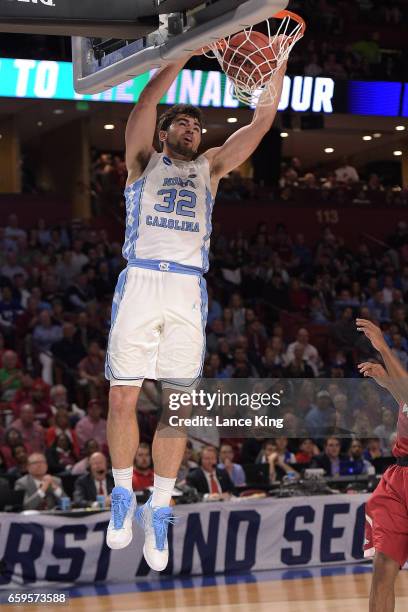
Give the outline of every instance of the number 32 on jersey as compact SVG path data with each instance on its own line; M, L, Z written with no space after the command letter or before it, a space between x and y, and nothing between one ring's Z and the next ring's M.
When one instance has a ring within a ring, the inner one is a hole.
M158 191L157 195L162 197L163 204L157 204L153 207L157 212L172 214L176 208L176 214L182 216L195 218L195 214L194 210L197 202L197 197L195 193L189 190L183 189L179 191L176 189L162 189Z

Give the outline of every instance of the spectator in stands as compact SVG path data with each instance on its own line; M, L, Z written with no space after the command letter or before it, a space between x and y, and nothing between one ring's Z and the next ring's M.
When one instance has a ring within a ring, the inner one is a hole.
M52 418L52 414L49 396L49 387L40 377L33 382L32 386L30 403L33 405L35 412L35 417L40 423L44 427L48 426Z
M83 449L87 440L91 438L96 439L102 450L106 449L107 442L106 435L106 420L102 418L102 406L99 399L91 399L88 403L87 413L76 425L75 429L79 445L81 450Z
M341 448L341 443L339 439L335 437L328 437L325 442L324 447L324 452L314 457L312 461L311 467L324 470L326 476L336 477L340 475L340 463L344 458L340 456Z
M209 352L215 352L218 347L219 341L225 337L225 331L223 321L219 319L215 319L209 329L207 337L207 348Z
M10 283L11 283L15 275L20 274L25 278L27 278L27 274L23 267L18 264L17 255L14 250L9 250L6 254L5 260L5 264L1 267L0 271L0 275L7 278Z
M405 369L408 369L408 353L406 349L407 343L406 339L404 339L400 333L393 333L391 340L391 347L392 351L400 361Z
M59 474L63 472L70 472L73 466L76 462L77 458L74 452L72 443L69 437L64 433L59 433L51 445L46 451L46 456L49 468L50 474Z
M76 339L80 341L85 350L89 352L90 344L94 341L98 342L101 346L103 343L103 337L100 331L97 326L95 318L92 324L90 321L88 312L91 307L93 303L88 305L88 310L79 313L77 319L77 324Z
M367 300L367 306L370 312L370 317L382 323L388 321L389 321L389 306L385 303L384 299L384 295L382 290L377 290L374 295Z
M18 365L18 356L14 351L8 350L3 355L2 367L0 370L0 385L1 401L11 401L14 397L15 393L21 388L23 374L21 369L17 367Z
M319 454L319 450L318 448L311 438L307 438L302 440L299 445L299 449L295 456L296 463L309 464L315 456Z
M283 280L282 275L278 273L273 273L273 274L264 285L263 290L263 297L265 301L275 309L280 309L287 310L289 306L288 290L287 286Z
M222 470L226 470L229 476L235 487L244 486L245 484L245 474L242 466L238 464L233 462L234 454L232 446L224 443L220 446L218 467Z
M14 328L16 321L20 315L24 312L24 308L20 301L17 297L13 295L11 288L6 285L1 289L0 312L0 323L4 326L10 328Z
M6 474L7 470L7 465L6 460L0 449L0 474Z
M307 430L313 438L324 435L328 428L333 425L335 413L330 395L327 390L322 390L317 393L316 400L316 405L312 406L305 416L305 423Z
M28 458L28 474L17 480L15 484L15 491L21 490L25 492L23 506L24 510L50 510L57 506L59 499L65 495L61 481L58 477L52 476L48 473L48 467L46 459L44 455L40 453L32 453Z
M73 258L73 254L71 250L67 250L63 253L61 258L55 267L55 273L58 280L59 285L61 289L65 290L72 284L73 280L77 274L77 269Z
M70 404L68 400L67 388L63 385L55 385L50 389L50 393L51 409L54 416L60 408L67 409L71 422L76 421L84 416L85 416L85 411L81 409L74 403Z
M132 482L133 491L134 490L140 491L153 486L154 474L152 467L152 461L150 447L148 443L141 442L135 455Z
M76 383L78 363L86 356L86 352L82 343L77 335L75 326L71 322L66 322L62 327L63 336L60 340L53 344L51 350L53 355L56 370L57 380L62 381L70 390L72 396Z
M27 236L26 231L20 228L18 218L16 214L13 213L8 216L8 225L6 226L4 234L6 238L13 241L17 241L17 239L21 237L24 238Z
M392 410L386 407L382 407L382 423L376 427L375 427L373 432L376 437L380 439L382 448L383 448L384 452L390 454L391 452L391 448L389 443L391 434L395 431L396 427L396 419L394 414Z
M27 372L23 372L21 378L21 387L15 392L12 403L12 408L14 413L17 418L20 413L20 409L22 404L27 402L31 403L32 397L32 391L34 383L34 380L31 375Z
M312 378L315 376L314 372L312 368L308 362L304 357L305 350L302 345L297 345L291 353L291 357L286 357L287 365L284 370L284 373L287 378Z
M29 403L26 403L21 406L20 417L11 423L10 428L16 429L22 436L23 443L28 445L32 452L42 453L45 449L45 440L44 429L35 420L35 411L33 405Z
M295 456L288 448L288 442L289 442L288 438L284 436L280 436L275 439L276 449L278 456L279 461L287 464L291 464L296 462Z
M193 445L191 441L187 440L186 444L186 448L184 453L182 462L180 466L177 478L177 484L182 485L186 483L186 478L189 472L194 469L198 468L198 463L194 459L194 454Z
M233 293L230 300L230 306L232 313L232 325L234 330L236 334L240 334L244 331L245 327L245 320L246 310L243 306L243 302L242 297L239 293Z
M24 446L27 452L31 452L29 446L24 444L20 431L10 427L4 435L4 439L0 448L1 453L5 460L7 468L15 467L16 463L14 456L14 448L17 446Z
M217 455L216 450L212 447L207 446L202 449L200 459L200 466L188 474L186 479L188 485L193 487L201 494L208 494L224 496L233 493L234 489L234 485L228 473L225 469L221 469L217 467Z
M399 332L404 338L408 338L408 325L406 321L406 311L405 307L399 307L394 309L392 321L397 327Z
M366 186L367 191L384 191L384 187L381 183L380 178L378 175L373 172L369 177L367 183L367 188Z
M353 52L367 62L370 67L379 65L381 61L381 51L379 42L380 38L379 32L375 31L371 31L370 38L366 39L362 39L354 43L352 47Z
M87 472L89 468L89 459L92 454L100 451L99 445L97 441L93 439L89 439L85 444L83 452L84 456L81 460L74 464L71 471L71 475L79 475L83 474Z
M344 309L339 320L334 323L331 329L331 334L337 348L347 350L351 350L355 345L358 337L358 333L356 330L353 313L353 309L347 305Z
M261 359L261 370L264 377L269 378L273 378L277 376L281 376L283 373L283 369L285 365L284 349L281 337L273 336L268 343L268 345L264 352L264 354Z
M218 353L211 353L208 359L208 364L211 369L212 374L211 375L212 378L220 379L224 378L228 378L228 372L222 366L221 358Z
M384 456L384 452L382 448L380 438L368 438L366 447L363 453L364 458L370 461Z
M236 346L234 353L234 357L232 365L233 371L233 377L238 378L247 378L253 376L257 377L257 372L254 366L249 360L246 350L240 346Z
M313 345L309 343L309 332L304 328L300 328L297 333L296 337L296 341L289 344L285 357L285 358L288 365L294 356L295 348L300 347L304 348L302 357L313 370L314 376L318 376L321 365L321 359L317 350Z
M270 482L273 482L287 474L298 474L289 464L285 462L278 450L275 440L267 440L263 443L261 451L256 459L255 463L268 464L269 466L269 476Z
M54 425L48 428L46 432L46 443L47 447L51 447L54 443L57 437L61 434L63 434L67 436L72 446L72 450L75 458L78 459L80 454L80 450L76 432L75 429L71 428L69 418L69 414L67 409L63 407L57 409L54 420Z
M382 293L383 295L383 299L386 306L390 307L391 304L393 300L393 296L395 287L393 276L389 274L387 274L384 278Z
M222 310L221 306L218 301L214 299L212 288L208 292L208 319L207 321L208 325L211 325L215 319L222 319Z
M104 496L105 500L105 506L109 507L111 502L111 493L114 486L114 481L112 475L108 472L107 459L101 452L94 452L89 459L89 472L79 477L75 483L73 495L73 501L77 507L89 507L94 505L97 500L97 496Z
M17 445L12 448L12 452L13 458L15 465L9 468L7 472L8 476L12 478L18 479L24 476L28 473L28 454L24 445Z
M369 461L364 458L363 451L363 446L362 441L356 438L352 440L348 453L348 458L353 464L354 470L354 474L372 474L376 472L374 468Z
M49 310L41 310L38 321L33 330L33 344L34 348L38 353L39 360L42 366L42 378L47 384L52 385L53 383L53 371L52 373L53 363L51 349L52 345L62 338L62 330L60 325L53 324Z
M95 296L95 291L89 283L87 274L83 272L77 276L72 284L68 288L65 295L66 304L68 309L74 312L80 312L86 310L87 305Z
M82 359L78 365L78 369L80 380L80 384L87 387L90 397L93 398L100 396L105 386L106 388L105 369L105 356L104 352L96 341L92 341L89 345L88 353L86 357Z
M336 393L333 398L333 403L334 409L336 413L336 422L337 426L343 430L349 430L351 425L351 411L348 407L348 399L346 395L342 393Z
M348 184L346 185L354 184L359 182L359 176L357 171L355 167L350 164L349 158L345 156L342 159L342 164L336 169L335 174L336 181L339 183Z

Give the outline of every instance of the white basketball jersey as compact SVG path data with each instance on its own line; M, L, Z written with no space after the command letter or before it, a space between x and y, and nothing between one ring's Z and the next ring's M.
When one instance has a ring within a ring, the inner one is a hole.
M208 256L210 244L212 208L214 203L211 193L209 162L203 155L191 162L172 160L163 153L154 152L142 176L125 190L127 216L125 242L123 248L123 256L128 260L137 259L172 262L201 269L205 273L208 269Z

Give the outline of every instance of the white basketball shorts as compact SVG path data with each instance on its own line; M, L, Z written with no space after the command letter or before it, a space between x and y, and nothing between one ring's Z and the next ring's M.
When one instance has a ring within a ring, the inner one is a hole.
M177 383L181 386L188 386L201 375L205 353L205 332L208 304L205 278L199 275L145 268L128 266L119 276L112 305L111 327L106 358L105 374L111 385L141 386L145 377L171 383Z

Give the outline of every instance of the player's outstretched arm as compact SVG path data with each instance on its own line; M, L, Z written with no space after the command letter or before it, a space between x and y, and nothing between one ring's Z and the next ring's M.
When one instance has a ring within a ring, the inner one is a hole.
M356 319L357 331L362 331L369 340L373 346L380 354L383 360L387 370L388 376L386 387L398 402L408 403L408 374L397 357L389 347L386 342L382 332L380 328L369 320L361 319Z
M284 77L286 70L286 61L281 67L274 78L277 95L272 105L264 106L258 106L254 113L252 122L248 125L238 130L225 142L223 146L209 150L205 154L210 163L211 175L213 181L219 180L224 176L247 160L257 148L263 138L272 127L277 111L282 91Z
M165 66L159 69L149 81L141 94L137 104L132 111L128 120L125 137L126 143L126 163L129 173L129 177L132 181L137 179L143 172L150 159L153 149L153 144L156 126L157 116L157 106L163 96L169 88L190 57L190 55L176 62Z
M381 386L387 390L390 380L389 376L385 369L381 364L370 362L363 362L357 366L359 371L364 377L368 377L372 378Z

